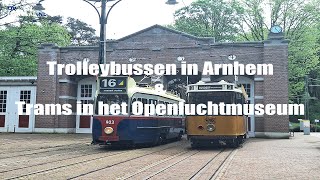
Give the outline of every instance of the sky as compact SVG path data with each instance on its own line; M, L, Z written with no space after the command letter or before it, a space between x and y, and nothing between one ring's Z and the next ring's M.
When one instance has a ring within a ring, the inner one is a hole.
M180 8L188 5L195 0L177 0L178 4L174 5L167 5L166 2L168 0L123 0L115 6L112 10L108 19L107 30L107 39L118 39L125 36L146 28L155 24L163 25L172 24L174 21L173 13ZM93 7L81 0L46 0L42 3L45 8L45 12L51 16L56 15L62 15L64 18L71 17L79 19L87 23L97 30L96 33L99 34L99 19L97 14ZM108 2L108 8L115 2ZM97 2L97 6L101 5Z

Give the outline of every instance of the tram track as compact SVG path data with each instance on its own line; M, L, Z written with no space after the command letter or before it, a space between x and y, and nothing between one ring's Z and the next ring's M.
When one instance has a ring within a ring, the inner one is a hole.
M216 179L219 177L220 173L223 169L225 166L229 166L227 165L227 161L231 158L230 157L236 153L237 151L237 149L235 149L231 151L228 155L219 166L218 168L210 178L210 180L213 179L215 180ZM230 161L229 164L231 161L230 159Z
M11 155L9 154L21 153L25 152L25 151L21 150L23 151L17 151L10 153L5 153L6 156L2 157L0 155L0 158L1 160L6 159L17 157L24 156L34 155L44 153L58 151L65 150L69 150L75 148L74 146L77 145L85 145L82 143L74 143L76 144L72 144L72 146L68 145L58 146L45 148L41 148L30 150L25 150L27 151L26 152L35 151L41 151L39 152L35 152L20 154L15 155ZM63 148L60 147L64 147L67 146L69 147ZM54 149L57 148L59 149ZM51 150L48 150L49 149ZM45 151L42 151L43 150Z
M172 167L189 158L199 153L200 152L202 151L196 151L196 152L180 160L175 162L176 163L171 164L160 170L155 173L152 174L145 178L144 179L144 180L148 180L163 172Z
M210 171L210 177L207 179L213 179L213 177L215 177L224 165L227 160L233 152L235 152L236 149L231 150L227 155L226 157L222 157L222 161L218 162L216 162L218 165L218 167L214 169L214 173L212 174L211 175L210 166L213 166L214 160L218 160L219 156L222 156L223 153L226 152L226 149L221 150L219 153L214 156L204 165L188 179L190 180L203 179L205 178L201 178L202 176L203 175L209 171Z
M123 177L118 179L124 180L131 179L141 179L141 175L140 177L135 177L138 175L143 173L147 175L144 178L142 175L142 179L147 180L159 177L164 178L167 176L168 179L173 179L175 178L167 174L165 175L160 173L163 173L167 171L171 171L172 174L172 168L177 167L178 164L182 163L187 160L190 160L190 158L198 159L199 154L204 151L199 150L182 158L182 159L178 159L178 157L185 154L192 152L190 151L184 151L175 155L171 157L169 157L159 162L154 163L146 167L141 169L133 174L127 175ZM214 156L209 159L209 160L204 162L204 165L201 165L197 171L191 174L189 178L185 178L191 180L198 179L211 179L218 175L221 170L232 153L234 153L236 149L231 150L230 152L224 148L217 152L215 152ZM167 163L171 160L177 158L178 160L175 161L151 174L146 174L154 169L151 168L155 168L161 164ZM209 173L210 177L208 178L202 178L208 176ZM184 162L187 163L189 162ZM212 172L210 171L213 170Z
M150 169L154 168L154 167L164 163L177 157L188 153L190 151L183 151L181 152L180 152L171 156L160 161L147 166L141 169L140 169L136 172L132 174L124 176L124 177L118 179L124 180L132 178L137 175Z
M226 150L224 149L223 149L215 155L203 166L195 173L189 178L189 180L193 180L196 179L197 175L201 174L210 163L218 157L216 156L218 156Z
M149 153L145 154L141 156L135 157L127 160L121 161L117 163L112 164L101 168L97 169L81 174L80 175L69 178L67 179L70 180L82 177L90 174L93 173L103 170L113 167L117 165L123 164L137 159L151 155L157 153L162 152L160 151L171 149L179 146L180 145L177 145L169 147L159 150Z
M51 146L46 147L42 147L31 149L25 149L12 152L7 152L11 154L13 153L16 153L28 151L41 150L46 149L57 148L66 146L79 145L88 144L84 142L85 143L76 143L66 144Z
M74 163L61 166L59 166L52 168L47 169L34 172L32 172L30 173L17 176L8 178L6 180L18 179L26 177L32 175L43 173L59 169L67 167L72 166L83 163L89 162L103 158L104 157L97 157L95 158L79 162ZM123 153L115 153L110 155L107 157L114 156L122 154L125 154ZM34 167L36 166L31 166ZM10 172L11 172L11 171L7 171ZM15 170L11 170L13 171Z
M69 167L86 163L94 162L96 160L101 160L105 158L110 158L112 155L112 157L125 154L132 154L135 152L139 152L139 151L143 152L143 149L138 149L136 150L123 152L119 153L109 154L93 158L86 160L73 163L65 164L67 165L58 166L42 170L32 172L8 178L6 178L7 180L12 179L26 178L27 177L33 175L42 174L40 173L45 173L56 170ZM126 162L132 161L132 160L147 156L152 154L176 147L180 145L176 145L174 146L170 146L166 148L161 148L163 149L158 150L132 158L131 158L114 163L104 167L87 172L70 178L71 179L73 179L81 177L91 173L95 172L112 167Z
M106 153L102 152L94 153L90 153L90 150L89 153L87 153L79 155L76 156L63 159L55 160L49 162L45 162L31 165L34 166L32 167L39 166L53 163L60 162L67 160L76 159L76 158L85 157L87 156L101 154L106 155ZM54 156L60 156L65 154L76 153L74 152L79 153L88 151L88 149L86 149L82 151L69 151L65 153L57 154L53 154L49 156L46 156L46 158ZM0 173L4 173L12 171L25 169L31 167L29 166L25 166L21 167L7 170L0 171ZM23 161L17 161L14 163L21 163L30 160L25 160ZM107 155L109 155L108 153Z

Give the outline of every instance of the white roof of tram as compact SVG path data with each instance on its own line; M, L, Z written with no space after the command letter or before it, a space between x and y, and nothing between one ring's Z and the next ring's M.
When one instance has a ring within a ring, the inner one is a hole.
M215 92L219 91L234 92L243 93L243 91L240 87L239 89L236 84L227 82L223 80L222 80L218 82L211 82L207 83L202 81L197 82L196 84L192 84L188 85L187 92L187 93L194 92ZM197 88L202 86L209 86L207 87L214 86L221 86L221 88L213 89L202 89L200 90ZM192 88L193 87L195 88Z
M184 102L185 100L180 98L178 95L173 94L169 92L164 91L160 92L155 89L156 88L150 87L138 87L136 84L136 83L133 78L128 78L128 96L131 97L136 93L146 94L150 95L154 95L166 98L173 100L180 101L180 102Z

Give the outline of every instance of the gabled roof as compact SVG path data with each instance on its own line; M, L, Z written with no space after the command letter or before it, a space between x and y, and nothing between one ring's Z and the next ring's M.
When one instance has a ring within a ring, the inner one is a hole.
M204 41L207 40L214 40L214 37L199 37L189 34L176 30L166 27L156 24L147 28L136 32L127 36L121 38L116 41L122 41L138 35L148 31L154 29L158 28L163 30L166 31L176 34L180 35L196 40Z

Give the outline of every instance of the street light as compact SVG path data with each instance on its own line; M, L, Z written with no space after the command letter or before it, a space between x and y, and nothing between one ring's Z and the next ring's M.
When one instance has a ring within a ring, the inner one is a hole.
M175 0L168 0L166 3L166 4L170 5L174 5L179 3Z
M92 6L96 11L99 17L100 21L100 33L99 52L99 64L105 64L106 62L106 26L108 17L113 7L117 4L123 0L119 0L112 5L109 10L107 14L106 11L106 4L107 2L116 1L114 0L82 0L84 1ZM99 13L99 10L89 1L97 2L101 2L101 13Z
M100 21L100 33L99 52L99 64L105 64L106 62L106 26L108 17L111 11L115 5L116 5L123 0L117 0L110 8L106 14L106 4L107 2L116 1L114 0L82 0L92 6L96 11L99 17ZM45 16L45 13L42 11L46 9L42 6L41 2L45 1L44 0L40 0L33 8L33 10L35 10L38 17ZM101 14L99 11L96 6L92 3L90 2L101 2ZM170 5L174 5L179 3L175 0L167 0L166 4Z
M32 9L34 10L38 18L39 17L43 17L47 15L42 11L46 9L42 6L41 2L45 1L44 0L40 0Z
M46 9L42 6L41 2L43 1L39 1L33 8L34 9L32 10L41 11Z

